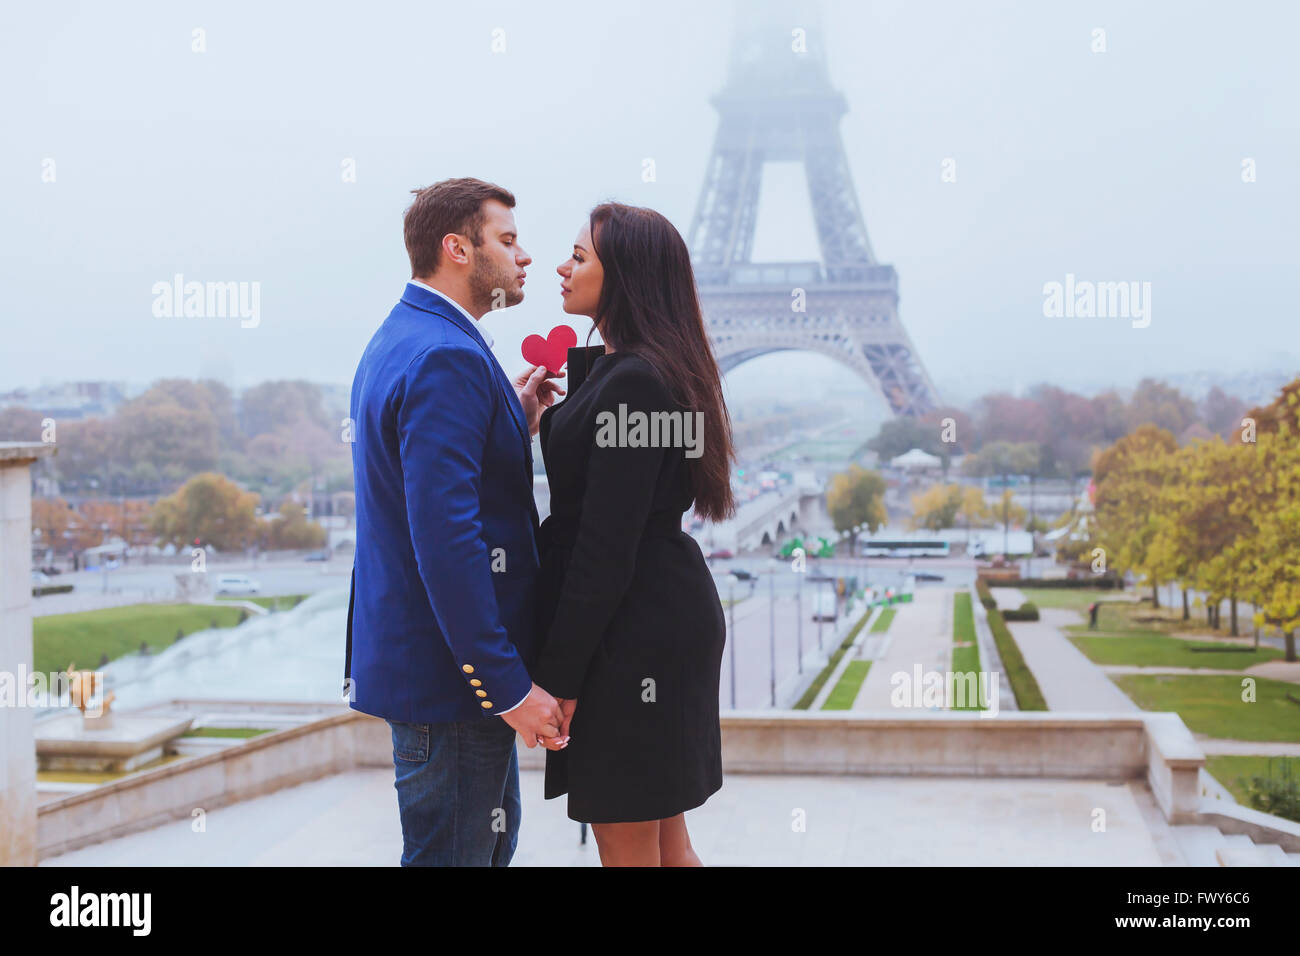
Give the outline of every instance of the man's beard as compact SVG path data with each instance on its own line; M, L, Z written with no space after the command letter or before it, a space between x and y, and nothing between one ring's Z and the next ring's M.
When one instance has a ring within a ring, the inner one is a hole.
M475 304L485 312L498 308L504 308L519 304L523 298L523 292L517 282L517 270L513 267L508 269L504 267L498 269L483 256L476 255L468 280L471 294Z

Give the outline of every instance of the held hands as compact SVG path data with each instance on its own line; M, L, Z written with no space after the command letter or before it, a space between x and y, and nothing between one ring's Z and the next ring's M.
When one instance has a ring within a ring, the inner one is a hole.
M529 367L514 379L513 384L527 420L530 434L535 435L539 428L540 413L553 404L557 395L563 395L564 391L551 378L564 377L565 372L552 373L543 365Z
M537 743L549 750L562 750L567 746L570 738L570 725L573 714L576 708L576 699L557 698L561 714L561 720L557 737L550 738L542 736L537 737Z
M528 695L519 706L500 717L521 735L527 747L533 748L540 742L549 749L560 749L567 744L567 736L561 733L561 726L567 724L558 701L534 682Z

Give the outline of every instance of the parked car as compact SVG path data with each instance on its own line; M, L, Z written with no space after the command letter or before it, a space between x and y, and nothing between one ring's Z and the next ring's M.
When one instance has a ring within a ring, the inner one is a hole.
M723 549L715 549L709 552L707 556L710 559L730 559L734 557L734 552L729 549L721 548Z
M923 571L919 571L914 573L913 577L917 580L924 581L944 581L944 576L943 575L931 572Z
M307 555L304 560L310 562L324 562L330 560L330 552L327 550L321 550Z
M214 589L214 593L218 595L229 594L242 594L246 595L260 593L260 583L245 575L225 574L217 577Z
M50 576L39 570L31 570L31 583L33 587L40 587L51 583Z
M740 581L750 581L755 579L755 575L751 572L743 568L737 567L730 568L730 574Z

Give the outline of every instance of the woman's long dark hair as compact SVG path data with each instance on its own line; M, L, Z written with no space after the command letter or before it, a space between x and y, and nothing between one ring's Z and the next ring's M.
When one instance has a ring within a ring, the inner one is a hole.
M676 228L662 215L652 209L608 202L595 206L590 215L590 229L595 252L605 273L594 322L605 340L616 350L640 355L655 369L676 402L689 412L704 412L704 437L701 457L687 459L697 514L715 523L733 515L735 507L731 484L731 468L734 457L731 424L722 394L721 375L705 330L688 249Z

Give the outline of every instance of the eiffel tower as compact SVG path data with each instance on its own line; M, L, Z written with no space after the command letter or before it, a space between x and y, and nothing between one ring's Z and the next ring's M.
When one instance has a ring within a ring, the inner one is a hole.
M860 374L897 415L920 416L938 405L938 395L898 317L898 278L893 266L876 261L857 200L839 131L839 121L848 110L844 97L831 87L814 12L784 13L782 5L738 4L742 15L733 46L725 88L711 99L720 119L688 239L706 323L720 367L724 373L752 358L781 350L809 350L838 360ZM764 162L794 160L803 163L821 255L821 262L753 263L751 258ZM798 290L803 290L805 311L798 311ZM799 50L801 28L806 38Z

